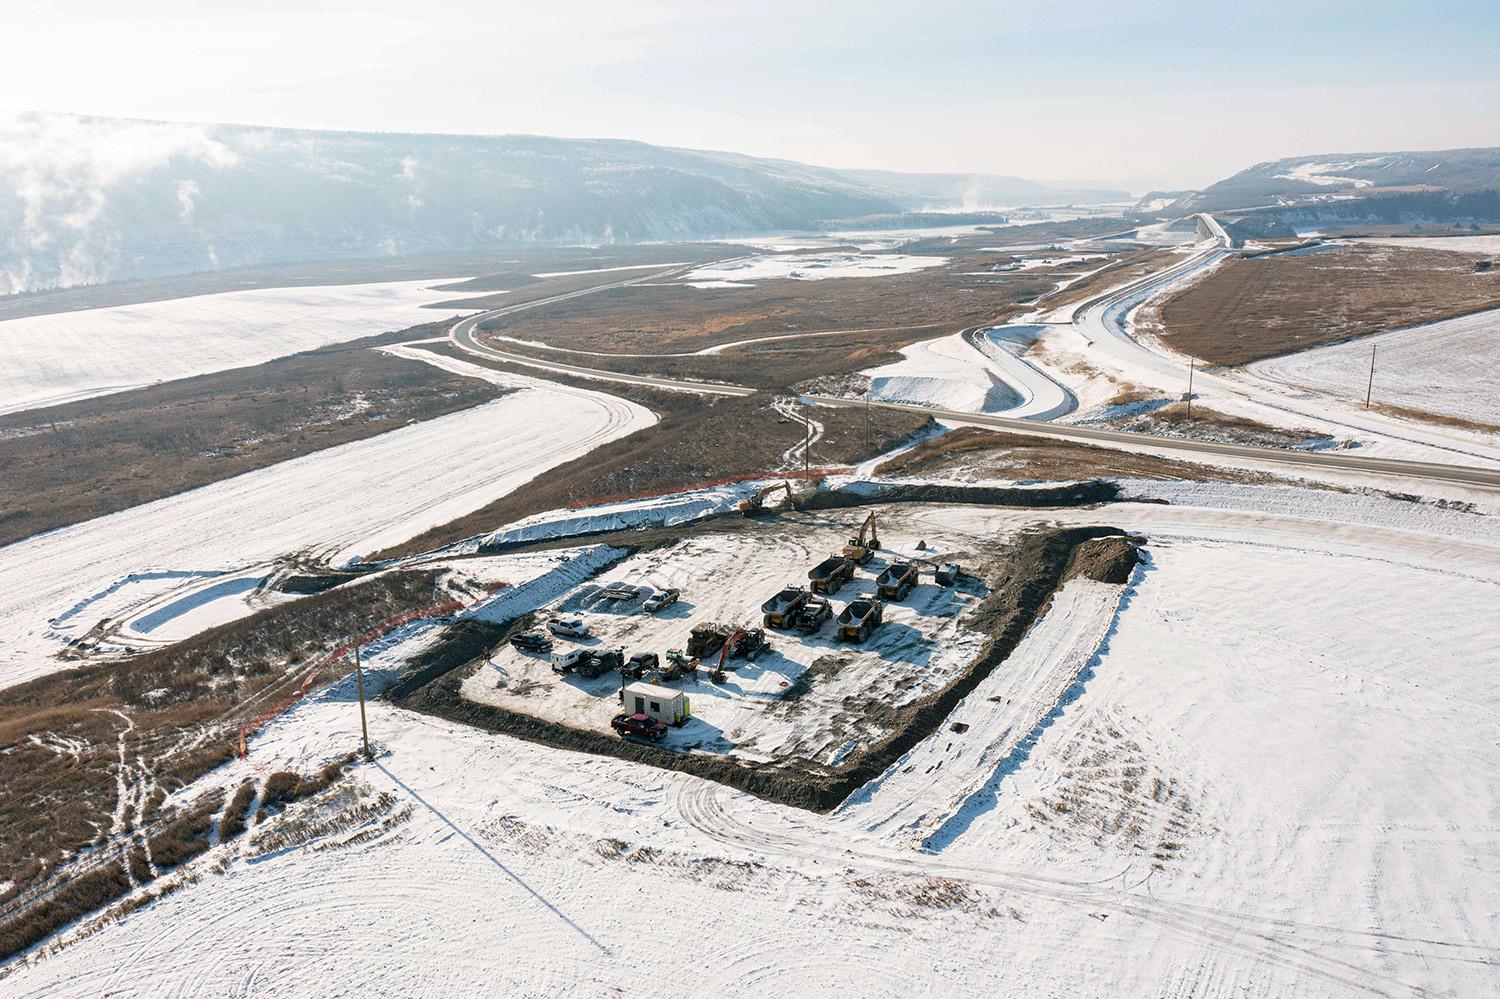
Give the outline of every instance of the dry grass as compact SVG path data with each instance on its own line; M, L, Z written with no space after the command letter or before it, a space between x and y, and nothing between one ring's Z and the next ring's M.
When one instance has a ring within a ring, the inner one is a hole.
M968 428L962 428L922 444L882 464L877 471L883 475L918 476L963 475L1034 480L1068 480L1101 477L1119 477L1225 481L1277 481L1275 477L1183 461L1046 438Z
M0 417L0 544L126 508L306 454L477 405L500 394L494 385L374 351L347 347L296 355L256 366L231 370L45 409ZM417 327L410 335L435 335L445 327Z
M1305 255L1231 259L1182 292L1166 300L1160 310L1161 336L1170 347L1214 364L1239 365L1301 349L1500 306L1500 271L1477 272L1471 253L1372 246L1348 246Z
M995 255L965 252L943 266L907 274L815 281L773 280L745 289L701 290L682 286L642 285L616 289L501 318L496 329L508 336L574 350L641 353L686 352L746 338L828 330L917 326L958 327L996 319L1052 287L1055 279L1025 272L987 275L982 281L966 274L992 265Z
M1172 250L1163 248L1151 248L1131 252L1122 255L1092 275L1079 281L1053 296L1046 297L1041 304L1050 309L1085 301L1112 287L1141 278L1164 268L1180 259Z
M0 692L0 869L14 883L0 898L0 919L6 926L40 926L77 910L73 902L57 907L47 901L75 882L115 884L94 875L114 857L141 866L145 858L115 857L120 836L110 831L122 784L125 789L125 830L147 832L153 855L160 844L163 858L184 858L197 848L223 797L181 816L160 813L164 793L192 780L231 756L240 724L281 701L308 677L319 654L398 611L432 603L439 595L433 573L397 573L300 600L209 631L171 647L120 662L87 665L45 676ZM311 683L329 682L343 671L342 665L318 666ZM15 905L16 896L46 888L42 899ZM71 861L88 847L101 847L82 862ZM140 806L132 804L143 784L149 792Z
M531 514L607 497L685 488L707 481L731 477L752 478L778 468L783 453L804 437L800 423L781 423L772 405L775 396L766 393L740 398L711 399L696 395L569 379L548 374L549 378L601 389L631 399L662 414L659 424L601 447L583 457L552 470L488 506L371 557L384 558L417 553L488 531ZM865 445L865 413L856 408L818 409L815 418L824 425L824 437L811 450L812 465L843 465L887 451L926 425L925 416L897 411L872 409L869 415L869 443ZM489 364L500 369L518 370L502 364Z

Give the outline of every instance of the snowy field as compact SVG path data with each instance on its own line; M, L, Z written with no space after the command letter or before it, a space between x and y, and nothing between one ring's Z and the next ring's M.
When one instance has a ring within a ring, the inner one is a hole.
M798 253L759 256L722 262L695 269L682 277L681 281L697 288L721 288L754 287L756 281L781 279L814 280L849 277L877 277L908 273L945 264L948 258L890 253Z
M443 367L518 389L482 406L322 451L0 548L0 687L58 668L53 655L109 618L110 643L135 647L242 616L257 607L255 587L282 559L298 553L342 562L400 542L495 500L544 471L655 422L651 411L607 394L510 375L429 353L408 351Z
M261 363L291 353L438 320L444 315L421 306L453 298L453 293L432 289L455 278L356 285L260 289L190 297L156 302L0 321L0 414L135 388L157 382Z
M870 379L869 397L879 401L906 403L975 413L1003 413L1022 404L1023 396L1002 377L1002 371L993 360L966 342L960 333L948 336L924 341L900 349L904 360L860 372Z
M1373 401L1500 426L1500 382L1495 374L1500 368L1500 310L1492 310L1269 359L1250 365L1250 371L1266 379L1354 400L1363 400L1370 374L1371 348L1375 348Z
M1473 236L1399 238L1395 237L1369 237L1350 241L1359 244L1373 244L1409 248L1432 249L1475 254L1481 256L1500 254L1500 235L1479 235Z
M839 994L906 997L969 994L1204 997L1488 995L1500 981L1499 796L1493 718L1500 705L1500 665L1489 607L1500 609L1500 534L1485 517L1381 499L1309 491L1262 511L1262 489L1205 485L1203 506L1128 504L1046 514L1065 523L1107 522L1146 533L1149 558L1124 589L1070 582L1006 665L960 705L947 725L831 816L783 808L691 777L506 739L375 703L369 725L383 752L337 792L307 803L193 863L200 879L4 978L3 991L18 996L338 993L350 982L374 995ZM305 772L357 744L358 715L347 683L283 715L254 739L250 754L200 783L226 786L288 765ZM912 521L980 540L1033 523L1035 511L909 506ZM431 640L420 634L371 656L372 673L384 676ZM645 983L640 954L693 955Z
M904 601L886 603L884 621L867 644L836 643L831 620L815 635L768 629L771 648L752 662L731 659L726 684L711 684L706 666L695 679L668 684L689 695L693 719L667 736L667 746L766 761L792 756L830 764L885 731L870 715L855 724L839 721L856 702L898 708L943 687L978 654L984 640L959 619L983 594L983 588L970 580L955 588L938 587L925 567L922 581ZM623 650L623 656L685 648L691 627L704 622L759 627L762 602L788 584L807 585L807 570L831 554L857 527L852 523L836 526L825 515L768 523L752 533L702 535L635 556L548 605L547 615L581 616L593 634L585 640L557 640L558 654L575 647ZM467 699L605 733L619 706L620 675L556 677L546 656L505 647L463 684ZM830 598L835 616L852 598L874 595L874 578L899 552L911 556L918 540L896 511L881 526L882 552ZM653 615L643 611L640 600L608 601L599 598L600 586L623 580L655 590L676 587L683 593L678 603ZM792 700L783 697L821 659L839 659L839 666ZM924 532L928 558L953 549L940 535ZM967 551L954 557L972 566L974 556Z

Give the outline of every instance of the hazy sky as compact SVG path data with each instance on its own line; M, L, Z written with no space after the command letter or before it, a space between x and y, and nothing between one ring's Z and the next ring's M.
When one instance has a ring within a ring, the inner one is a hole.
M1304 153L1500 145L1500 0L1403 2L1088 2L765 2L420 0L24 0L6 7L0 75L0 107L184 120L371 130L607 136L784 157L835 166L996 172L1042 179L1111 181L1131 188L1199 186L1260 160Z

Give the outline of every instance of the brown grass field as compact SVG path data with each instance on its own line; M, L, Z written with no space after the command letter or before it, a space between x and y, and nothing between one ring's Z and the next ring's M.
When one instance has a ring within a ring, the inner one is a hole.
M1500 306L1500 270L1475 271L1473 254L1376 246L1346 246L1310 254L1228 260L1202 280L1165 301L1155 316L1143 314L1143 325L1158 324L1158 334L1170 347L1213 364L1239 365L1306 348Z

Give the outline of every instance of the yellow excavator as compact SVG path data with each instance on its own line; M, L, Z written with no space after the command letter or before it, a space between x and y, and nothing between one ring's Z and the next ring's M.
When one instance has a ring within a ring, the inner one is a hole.
M793 506L793 498L790 484L785 480L781 480L759 490L749 498L741 501L739 509L744 516L750 517L766 512L765 502L768 497L777 491L784 489L786 493L786 501L789 508Z
M843 556L861 565L870 561L879 545L879 541L875 515L872 511L861 525L858 535L849 539L843 550Z

